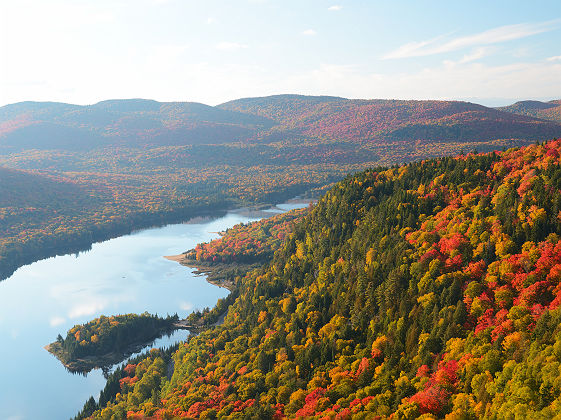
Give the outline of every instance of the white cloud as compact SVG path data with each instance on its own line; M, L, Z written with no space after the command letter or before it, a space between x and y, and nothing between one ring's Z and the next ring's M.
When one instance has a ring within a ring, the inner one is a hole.
M97 302L92 302L76 305L70 309L69 314L68 312L68 317L72 319L81 317L85 316L89 316L101 311L106 307L106 303L99 301Z
M554 56L547 58L547 61L561 61L561 55L557 56Z
M208 17L206 21L207 24L209 25L217 23L217 20L216 19L212 17Z
M311 29L307 29L302 32L303 35L310 36L314 36L318 33L315 30Z
M50 326L53 327L64 324L66 321L66 319L62 317L60 317L54 316L56 317L52 317L49 321Z
M493 51L493 48L487 47L480 47L475 49L470 53L463 56L459 63L466 63L478 60L487 56Z
M181 302L180 305L180 309L186 311L192 311L194 308L193 304L189 302Z
M248 45L234 42L221 42L215 45L216 49L224 51L237 51L241 49L245 49L248 48Z
M552 30L558 27L559 20L553 20L534 24L526 23L502 26L471 35L460 37L444 42L438 42L448 36L446 35L425 41L407 43L384 55L381 59L392 59L425 56L449 52L480 45L486 45L499 43L522 38Z
M415 73L392 73L384 74L363 72L359 67L348 65L322 65L316 69L281 81L277 84L276 93L291 91L312 95L319 94L341 96L352 98L409 99L448 99L474 97L484 98L510 98L514 95L518 98L548 98L561 97L561 63L522 63L498 66L489 66L475 62L464 64L448 62L443 65L427 68Z
M333 5L328 8L328 11L340 11L343 7L340 5Z

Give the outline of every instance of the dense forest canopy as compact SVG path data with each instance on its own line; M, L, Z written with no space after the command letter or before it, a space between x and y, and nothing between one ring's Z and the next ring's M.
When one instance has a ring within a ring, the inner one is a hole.
M106 418L284 418L420 418L552 418L560 412L561 315L561 140L495 153L442 158L386 168L377 168L349 176L329 190L277 248L269 263L237 280L236 295L223 324L192 338L172 354L173 374L168 377L166 360L158 351L116 373L109 382L121 385L99 405L91 399L79 417Z
M255 222L246 224L239 224L227 230L220 238L207 243L198 244L195 248L183 254L185 259L197 263L224 263L228 264L235 263L253 264L268 261L281 242L292 233L295 224L307 214L308 208L294 210Z

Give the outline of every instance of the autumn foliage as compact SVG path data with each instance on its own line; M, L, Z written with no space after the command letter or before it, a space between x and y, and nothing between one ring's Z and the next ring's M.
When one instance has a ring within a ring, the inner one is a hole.
M173 331L173 323L179 319L177 315L164 318L144 313L140 315L130 314L108 316L101 316L84 324L75 325L67 333L65 339L60 335L57 341L62 350L61 358L66 362L89 356L103 356L108 353L126 351L131 344L137 344L155 339L164 333Z
M299 221L307 213L309 209L297 209L252 223L236 225L226 231L220 238L210 242L199 244L192 250L184 254L188 262L219 263L242 263L249 264L261 262L271 258L273 252L288 235L293 231L295 223Z
M561 410L559 371L561 355L561 141L553 141L498 153L441 158L390 168L379 168L350 176L330 190L277 247L267 266L247 274L240 282L224 324L194 337L173 353L173 375L160 377L149 391L135 383L115 397L114 402L97 407L92 418L109 418L117 413L155 418L407 418L554 418ZM135 381L130 368L123 383ZM155 358L148 358L143 363L155 363Z

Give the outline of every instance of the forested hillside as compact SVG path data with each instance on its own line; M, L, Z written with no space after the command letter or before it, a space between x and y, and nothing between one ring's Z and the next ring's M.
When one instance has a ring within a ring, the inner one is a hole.
M521 115L525 115L546 120L550 120L561 124L561 100L553 100L548 102L534 101L520 101L508 106L497 108L502 111L509 112Z
M239 263L250 264L268 261L281 242L293 231L295 223L299 221L307 214L308 208L289 211L257 222L246 224L239 224L226 231L222 237L208 243L199 244L193 249L183 254L186 259L195 263L224 263L228 264Z
M469 419L474 418L554 418L561 410L561 328L561 141L557 140L505 152L442 158L388 168L380 168L352 175L335 185L280 245L267 265L237 280L236 300L230 307L224 323L193 338L175 352L169 366L158 352L117 372L109 380L110 387L104 391L102 408L90 400L80 417L107 418L298 418L419 418ZM168 367L173 365L173 374L168 376Z
M108 189L100 185L84 185L74 182L68 178L59 175L0 168L0 279L9 274L22 263L31 262L35 257L33 247L38 247L38 255L42 252L45 257L56 253L55 243L60 243L64 236L65 250L75 247L79 249L89 246L92 238L88 235L87 240L79 240L87 212L96 211L100 212L111 202L112 194Z
M93 201L92 193L88 193L78 185L70 182L62 177L45 176L40 173L34 173L26 171L16 170L0 167L0 207L4 209L12 208L21 210L24 206L28 206L27 211L34 211L39 208L52 209L56 212L70 207L74 201L79 205L87 206L87 200ZM98 197L102 195L103 191L95 191Z

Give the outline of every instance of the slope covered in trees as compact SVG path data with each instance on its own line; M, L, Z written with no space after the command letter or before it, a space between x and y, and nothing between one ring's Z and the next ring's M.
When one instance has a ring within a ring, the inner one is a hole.
M397 167L373 169L350 176L333 187L297 226L292 234L279 246L268 265L237 280L236 298L222 324L193 338L173 354L173 374L168 378L166 366L156 354L141 361L143 368L117 372L110 383L122 382L120 389L113 392L110 403L99 406L89 401L88 411L92 418L211 418L226 416L233 418L389 418L479 418L552 418L561 411L561 322L561 141L554 141L499 153L442 158Z
M521 115L525 115L546 120L554 121L561 124L561 100L553 100L548 102L534 101L520 101L508 106L496 108L502 111L509 112Z
M208 243L199 244L193 249L183 254L187 262L200 263L241 263L250 264L262 262L268 260L284 238L288 237L294 228L294 224L300 220L307 213L309 209L297 209L252 223L236 225L226 231L222 237Z
M236 278L243 276L249 271L259 267L268 262L281 242L292 233L296 224L308 213L309 208L302 208L279 214L254 223L238 224L226 230L220 238L209 242L199 244L194 248L178 256L169 258L189 267L196 268L199 273L205 273L207 281L230 290L234 292L228 296L228 302L235 298L235 289ZM200 318L202 314L212 320L211 324L224 314L226 306L224 302L219 302L213 310L211 318L206 314L194 313L190 315L192 325L210 325L205 320Z
M110 203L112 198L111 191L101 185L86 185L78 183L67 177L52 173L24 171L5 168L0 168L0 279L9 274L20 265L34 260L41 251L45 257L57 252L55 244L64 237L65 247L87 247L91 242L91 237L86 241L77 241L79 232L83 229L84 215L89 211L100 211ZM33 246L42 249L33 256Z
M80 201L92 199L91 195L78 185L60 177L47 176L40 173L34 173L27 171L16 170L0 167L0 207L7 208L11 206L15 208L19 208L23 206L30 206L29 212L39 207L48 209L61 210L70 206L73 201L79 201L81 205L88 205ZM98 191L96 195L101 195L102 191Z

